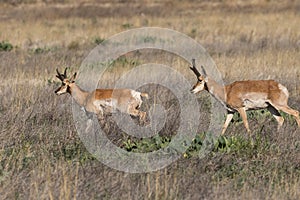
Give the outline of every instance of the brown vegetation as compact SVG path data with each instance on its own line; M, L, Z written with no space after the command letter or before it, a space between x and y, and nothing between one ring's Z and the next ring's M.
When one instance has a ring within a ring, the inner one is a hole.
M174 29L192 37L204 46L214 59L226 82L245 79L274 79L286 86L290 93L289 105L299 111L300 60L299 56L300 46L299 1L274 2L270 1L152 1L97 1L89 0L76 3L69 1L16 1L4 1L0 5L0 41L7 41L13 45L12 51L0 51L0 199L173 199L298 199L300 195L300 134L294 119L284 115L286 120L281 132L276 131L276 122L265 112L250 113L249 122L255 136L251 144L247 138L240 118L234 117L233 123L228 127L227 134L240 145L224 151L214 151L202 160L196 155L181 159L161 170L155 172L142 174L130 174L112 169L97 161L85 148L76 132L71 110L71 98L67 96L57 97L53 91L60 85L55 79L55 69L70 66L73 72L77 71L83 59L98 42L126 29L147 26L154 26ZM178 105L171 93L167 93L165 88L149 86L151 95L164 91L167 95L159 97L159 101L168 108L171 116L167 121L167 125L160 134L168 136L174 134L172 125L178 114L172 104ZM194 75L189 72L188 63L172 55L154 52L151 62L167 64L179 69L190 78L192 84L195 80ZM140 64L149 62L147 56L149 52L145 51L142 55L127 55L126 59L117 63L116 70L120 72L135 65L131 60L138 60ZM208 122L204 120L208 115L207 94L199 95L202 112L199 130L204 131ZM114 143L121 146L130 137L109 126L108 136ZM111 71L102 82L109 86L121 75L116 75Z

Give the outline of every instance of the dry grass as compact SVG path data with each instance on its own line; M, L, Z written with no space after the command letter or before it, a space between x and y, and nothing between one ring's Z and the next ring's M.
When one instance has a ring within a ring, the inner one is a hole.
M47 4L33 1L17 1L13 4L9 3L0 3L0 41L8 41L15 46L11 52L0 52L0 199L202 199L298 199L300 195L300 134L293 119L287 116L282 132L276 132L276 122L269 115L256 113L250 119L250 126L256 137L254 144L231 152L215 152L201 160L196 156L186 159L182 158L166 168L153 173L137 174L129 174L112 169L101 164L88 153L77 134L71 112L71 100L69 96L56 97L53 91L58 86L54 76L56 67L72 66L72 71L77 70L82 60L96 44L94 40L108 38L112 35L130 28L149 26L171 28L191 36L204 46L212 56L227 83L242 79L275 79L287 86L290 92L290 107L300 110L299 100L300 68L299 52L300 48L299 1L274 2L264 1L222 1L203 2L191 1L147 1L126 3L126 1L101 1L97 5L92 1L83 1L75 4L67 1L60 3L53 1ZM135 55L127 55L127 59L137 59L141 64L149 61L171 65L178 69L194 82L196 78L185 68L187 63L173 55L159 53L150 55L146 50L138 59ZM243 124L237 118L228 129L227 134L236 137L246 138ZM114 137L114 133L108 133L110 139L120 146L127 137L124 133ZM125 67L115 69L119 74L133 66L125 62ZM172 135L170 129L174 128L169 124L160 134ZM167 105L172 98L171 93L160 100ZM120 77L112 71L105 75L107 79ZM204 111L203 119L208 115L205 102L200 102ZM171 114L176 118L176 110L170 110ZM103 79L104 84L113 84ZM154 87L158 92L166 91ZM204 93L199 99L207 98ZM155 61L148 58L158 58Z

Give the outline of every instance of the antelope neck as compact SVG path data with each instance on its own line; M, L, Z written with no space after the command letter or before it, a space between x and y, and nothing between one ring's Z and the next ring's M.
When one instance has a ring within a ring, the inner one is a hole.
M80 106L84 106L86 99L89 93L83 90L78 86L74 83L73 83L69 85L70 89L70 91L69 91L71 95L74 99Z
M206 81L206 86L209 93L213 95L215 98L223 103L227 102L226 101L226 88L222 85L218 83L214 80L210 78L209 78L207 82Z

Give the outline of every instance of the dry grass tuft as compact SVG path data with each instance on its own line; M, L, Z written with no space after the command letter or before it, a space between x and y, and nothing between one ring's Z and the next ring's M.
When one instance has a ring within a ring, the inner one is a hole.
M171 28L191 36L205 47L212 56L223 76L226 83L243 79L275 79L288 87L290 94L290 106L300 111L299 101L300 69L299 52L300 48L299 1L274 2L270 1L156 1L147 0L131 2L123 1L80 1L76 3L69 1L47 1L47 3L33 1L3 1L0 5L0 41L7 41L13 45L12 51L0 51L0 199L7 199L204 199L298 199L300 195L300 135L295 122L291 117L284 115L286 120L282 131L276 132L276 122L267 113L255 112L250 114L250 126L254 133L253 144L247 137L241 121L237 116L227 130L227 138L235 139L238 146L223 150L219 148L204 159L199 159L196 153L187 159L182 158L171 165L156 172L141 174L130 174L114 170L98 162L86 149L78 137L72 117L70 96L56 96L53 91L60 85L55 78L55 68L71 67L71 71L77 71L82 61L89 52L100 41L129 28L148 26ZM107 73L99 84L109 87L124 73L138 64L154 62L173 66L193 82L196 78L186 69L187 62L167 53L143 51L138 54L127 54L117 63L115 68ZM178 115L178 104L172 93L165 88L155 85L148 85L140 89L150 90L151 95L157 98L146 101L144 109L148 109L153 103L159 101L169 109L167 123L159 135L169 137L176 134ZM111 141L123 148L128 139L139 142L137 138L121 133L112 121L107 127L107 135ZM198 132L205 130L208 123L209 105L206 93L199 96L202 114Z

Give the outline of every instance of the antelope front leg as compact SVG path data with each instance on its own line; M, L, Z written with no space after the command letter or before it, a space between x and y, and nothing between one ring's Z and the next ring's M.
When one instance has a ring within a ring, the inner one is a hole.
M226 115L226 120L223 126L221 134L222 136L224 134L227 128L233 117L233 113L232 112L228 112L227 117Z
M245 127L248 133L250 133L249 124L248 123L246 111L244 107L240 108L237 109L237 110L241 116Z
M96 113L98 120L100 120L101 123L104 122L105 118L104 120L104 112L101 106L99 106L99 108Z

